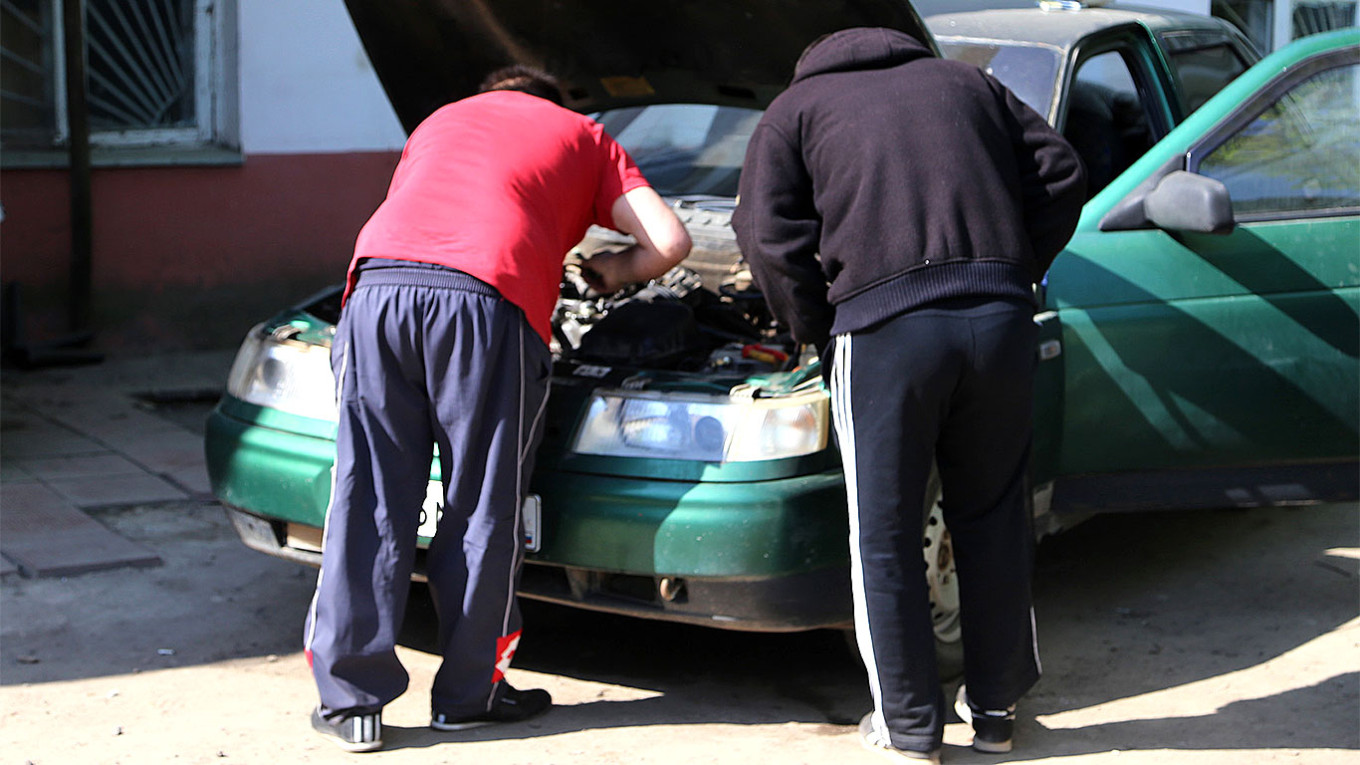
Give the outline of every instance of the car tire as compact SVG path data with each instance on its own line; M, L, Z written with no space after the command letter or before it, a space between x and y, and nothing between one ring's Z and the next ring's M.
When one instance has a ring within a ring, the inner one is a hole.
M945 525L940 502L940 482L937 470L932 470L925 496L926 511L923 526L923 550L935 638L936 661L941 683L947 683L962 677L964 671L960 601L951 538ZM845 631L845 637L853 656L860 657L856 633L853 627Z
M927 490L926 505L929 509L925 516L923 531L923 553L926 563L926 574L935 639L936 659L941 681L948 682L961 677L964 672L960 598L951 537L945 524L940 503L940 485L937 471L933 471Z

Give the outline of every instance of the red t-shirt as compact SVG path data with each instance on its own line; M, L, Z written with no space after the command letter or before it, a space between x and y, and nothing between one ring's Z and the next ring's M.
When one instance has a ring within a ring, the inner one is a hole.
M457 101L438 109L410 134L385 199L359 233L345 294L354 288L356 265L364 258L385 258L439 264L461 270L495 287L503 297L521 308L533 328L549 343L551 316L559 293L563 258L593 223L613 228L612 205L623 193L648 184L630 157L595 121L540 98L515 91L493 91Z

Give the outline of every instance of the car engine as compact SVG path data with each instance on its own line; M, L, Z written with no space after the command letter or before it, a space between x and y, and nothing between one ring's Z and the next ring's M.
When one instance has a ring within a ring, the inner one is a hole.
M581 263L600 249L620 249L631 244L633 238L596 226L568 256L563 269L561 294L552 319L554 360L598 366L691 372L722 371L747 375L784 370L796 363L798 350L788 333L777 326L739 253L729 222L733 203L727 198L697 198L672 202L677 213L689 231L694 245L686 261L658 279L608 295L594 294L581 275ZM340 287L312 297L302 308L326 322L337 323L340 315Z
M710 370L753 372L779 370L796 353L791 338L777 328L739 253L730 226L731 200L702 199L677 201L673 207L689 231L694 245L686 261L649 284L631 287L611 295L596 295L581 276L581 264L590 254L605 249L619 249L632 243L632 238L596 226L573 251L564 268L561 295L553 319L553 351L556 359L591 364L700 372Z

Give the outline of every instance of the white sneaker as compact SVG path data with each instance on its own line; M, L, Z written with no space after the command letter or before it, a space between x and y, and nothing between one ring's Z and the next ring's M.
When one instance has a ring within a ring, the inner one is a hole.
M872 712L862 718L859 725L859 735L861 743L865 748L876 751L897 762L907 762L919 765L919 763L930 763L930 765L941 765L941 753L939 749L929 752L922 752L900 749L893 746L884 734L879 733L872 724Z

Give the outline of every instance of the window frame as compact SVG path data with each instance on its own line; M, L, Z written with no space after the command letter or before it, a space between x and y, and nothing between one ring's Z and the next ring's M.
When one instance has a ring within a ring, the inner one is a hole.
M173 128L143 128L120 130L91 130L90 139L92 146L119 147L142 147L160 145L199 145L211 142L215 135L217 104L217 31L214 27L213 10L214 0L191 0L194 4L194 126ZM65 86L63 80L59 93L64 105Z
M1122 58L1136 87L1139 100L1148 118L1152 145L1164 138L1177 123L1171 111L1175 107L1167 97L1169 87L1174 87L1174 83L1161 82L1162 88L1156 85L1163 79L1157 75L1158 68L1150 58L1155 50L1154 42L1142 28L1117 27L1100 36L1085 39L1073 48L1062 76L1061 93L1061 113L1057 115L1058 123L1055 127L1060 131L1066 130L1068 92L1076 80L1077 72L1090 60L1106 53L1115 52Z
M1188 171L1198 174L1203 161L1253 122L1302 82L1322 72L1347 66L1360 66L1360 48L1348 47L1322 52L1297 64L1257 91L1190 148L1186 153L1185 166ZM1360 209L1349 207L1319 210L1290 210L1234 213L1237 221L1243 223L1317 218L1354 217Z
M221 0L188 0L193 3L194 35L194 118L192 126L111 130L91 129L89 137L96 166L240 163L239 150L234 134L237 109L234 83L229 79L235 75L235 55L230 46L230 32L235 26L235 13ZM66 32L62 14L62 0L42 0L52 17L51 43L52 60L52 123L46 133L51 139L37 139L3 147L3 167L36 167L64 165L70 138L65 56Z
M37 127L16 128L11 135L18 138L20 146L29 147L52 141L55 134L54 122L65 122L64 110L58 113L58 104L65 89L57 89L66 74L61 54L63 39L57 0L39 0L35 4L39 18L31 19L17 7L6 2L5 11L15 18L10 23L16 23L29 30L39 45L38 58L34 60L25 59L9 49L5 49L4 61L6 66L17 67L40 79L43 93L36 97L21 93L6 91L7 100L27 103L29 107L39 111L46 110L50 116L50 122Z
M1062 74L1061 99L1057 106L1056 128L1066 136L1072 105L1072 89L1077 85L1080 72L1095 59L1112 54L1121 61L1135 89L1139 106L1146 120L1148 149L1154 146L1174 128L1172 94L1153 57L1160 55L1151 36L1141 27L1125 25L1082 40L1072 49ZM1104 184L1088 187L1088 199L1094 197L1124 172L1131 165L1126 165L1108 178ZM1131 161L1136 163L1142 152Z
M1186 93L1185 80L1180 72L1179 55L1217 48L1225 48L1235 56L1240 66L1237 73L1208 98L1215 96L1259 60L1245 40L1213 30L1189 29L1164 30L1156 36L1167 59L1167 68L1171 73L1171 87L1175 94L1176 125L1198 109L1191 109Z

